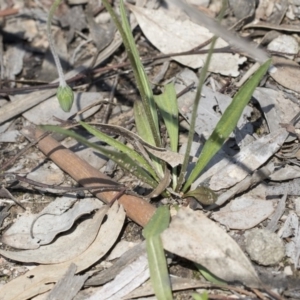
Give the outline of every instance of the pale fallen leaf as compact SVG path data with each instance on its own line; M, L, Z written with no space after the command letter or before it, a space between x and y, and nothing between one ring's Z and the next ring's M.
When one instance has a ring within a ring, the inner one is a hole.
M100 153L89 147L86 147L74 139L70 138L68 138L61 142L62 145L69 149L78 156L82 159L86 161L97 169L99 170L107 163L108 159L108 158ZM89 138L87 137L88 141L94 143L98 143L100 144L98 139L94 137Z
M281 123L289 123L295 115L295 111L298 109L298 105L290 100L284 97L283 91L277 91L272 89L259 87L255 89L253 96L259 103L263 111L267 121L270 132L276 131L282 128Z
M180 256L202 265L215 275L220 278L228 282L237 281L241 282L248 286L255 287L261 286L261 283L252 265L241 249L231 237L215 223L209 219L201 211L193 211L188 208L181 208L173 219L168 229L162 233L162 240L165 249Z
M87 218L81 222L69 233L60 236L52 243L48 245L42 246L38 249L21 251L7 251L0 249L0 254L7 258L17 261L26 262L33 262L43 264L51 264L64 262L74 258L86 250L94 240L97 235L106 212L103 208L103 215L101 216ZM86 199L82 199L83 204L87 204L92 201L96 202L94 208L94 209L102 207L98 199Z
M293 179L300 177L300 167L296 165L288 165L288 164L277 170L269 176L269 179L273 181L283 181Z
M19 74L22 71L23 67L23 58L25 54L26 53L22 44L18 44L13 46L13 47L9 46L4 56L5 66L4 70L3 70L5 78L14 80L15 79L15 75ZM2 55L3 57L3 52Z
M291 181L285 182L280 183L280 185L270 186L269 185L266 191L266 195L283 195L287 190L287 194L290 195L296 196L300 195L300 178L297 178Z
M221 113L223 113L231 102L232 98L227 95L222 94L218 92L214 92L211 88L203 85L201 99L197 112L195 130L199 136L203 136L206 140L211 135L221 117ZM191 117L193 108L196 90L195 89L191 89L178 98L178 107L181 114L189 121ZM175 89L177 93L179 93L191 84L198 85L198 76L192 70L184 69L181 73L176 76ZM238 122L237 127L241 129L247 124L247 118L251 116L252 109L246 106ZM221 110L220 114L217 110Z
M167 162L170 166L175 167L183 163L184 155L181 154L176 152L171 151L167 149L158 150L148 147L144 145L144 146L147 150L149 152L155 156L155 157L159 158L164 161Z
M62 184L65 178L64 179L64 174L62 170L58 168L57 167L54 163L49 163L51 164L43 164L43 165L36 168L26 176L27 178L38 182L45 183L49 185L58 185Z
M129 265L124 269L116 276L114 280L108 283L96 291L92 296L86 299L93 300L97 300L99 299L104 300L108 299L115 300L121 299L129 293L135 289L143 283L148 279L150 275L149 273L147 255L143 254L137 258L134 262Z
M113 245L118 237L123 226L126 214L123 208L116 202L108 212L106 222L102 225L96 238L89 248L84 252L72 260L60 264L50 265L41 265L11 281L0 288L0 300L22 300L31 298L34 296L47 291L53 287L49 283L57 282L67 270L72 262L77 265L77 269L76 274L88 268L103 257ZM99 210L96 214L96 218L103 213Z
M135 242L130 242L125 240L121 240L114 248L111 252L107 258L107 260L113 260L122 256L123 254L131 249L137 245L139 244Z
M251 228L255 226L260 223L271 215L274 211L274 202L272 201L261 200L261 199L256 197L244 195L231 201L230 203L220 209L220 211L213 213L212 218L229 228L234 229L238 229L242 230Z
M245 147L228 162L227 166L214 175L211 179L209 187L213 190L218 190L228 188L243 180L246 176L254 171L267 161L273 154L277 152L285 140L288 135L286 129L282 128L276 132L271 133L262 137Z
M165 10L161 9L154 10L128 5L134 14L143 32L150 42L163 53L166 54L182 52L191 50L199 46L203 43L207 41L214 36L209 30L202 26L200 26L187 19L185 20L175 19L170 15L167 14ZM239 75L238 66L246 61L246 57L241 57L237 54L223 53L215 53L212 57L209 68L209 72L220 73L223 75L235 77ZM202 67L208 54L196 54L198 55L174 56L172 58L182 64L195 69ZM215 49L216 49L228 46L228 44L223 40L219 38L217 41ZM208 49L210 45L203 47L203 49Z
M290 59L293 59L294 55L298 54L299 48L298 43L296 39L293 36L289 35L280 35L268 44L267 48L268 50L280 52L285 53L284 56Z
M58 198L52 202L38 214L33 214L29 215L25 214L16 221L3 235L2 242L12 247L22 249L35 249L43 245L48 244L60 233L69 230L75 221L77 219L83 215L91 213L92 211L101 207L102 205L99 200L91 198L84 199L76 203L77 199L76 197L65 196Z
M277 82L284 87L297 92L299 93L300 91L300 87L299 83L300 71L299 65L295 62L291 60L281 57L273 56L272 59L273 64L273 68L269 71L269 75Z

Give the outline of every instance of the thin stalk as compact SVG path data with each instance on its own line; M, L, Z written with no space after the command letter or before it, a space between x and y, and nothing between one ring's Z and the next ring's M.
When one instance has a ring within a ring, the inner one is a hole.
M63 71L62 66L55 47L54 41L52 37L51 30L51 26L54 13L59 5L61 1L62 0L55 0L50 9L47 22L47 33L50 49L53 56L56 67L58 73L59 79L59 86L63 87L67 86L66 80L65 80Z
M59 78L59 86L57 90L57 96L60 106L61 107L63 111L68 112L71 110L73 104L74 98L74 94L72 90L67 84L64 76L63 71L54 43L51 32L51 25L54 13L61 1L62 0L55 0L50 9L47 22L47 34L49 42L50 49L54 59Z
M184 159L181 170L180 175L178 179L178 183L176 189L176 193L180 190L183 183L188 165L191 148L194 135L195 131L195 127L198 108L200 101L202 88L204 84L209 65L213 52L214 47L217 39L218 37L214 36L212 40L208 55L206 59L205 63L201 71L199 82L196 93L190 125L190 130L188 136L188 141Z
M196 118L199 104L200 103L202 87L203 87L206 76L213 52L214 48L216 42L218 37L214 36L212 39L207 58L203 67L199 78L199 82L196 93L190 125L190 129L188 137L188 141L184 159L177 185L176 192L177 192L181 189L183 182L185 178L186 172L188 165L191 148L194 135L195 131ZM220 22L224 15L227 5L227 0L223 0L222 8L217 19Z

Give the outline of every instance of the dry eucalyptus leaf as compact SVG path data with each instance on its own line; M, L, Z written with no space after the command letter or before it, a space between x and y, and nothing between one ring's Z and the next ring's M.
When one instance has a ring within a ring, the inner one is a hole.
M272 89L259 87L255 89L253 96L259 103L263 111L267 121L270 132L277 131L283 127L278 123L289 123L294 116L298 108L298 105L290 100L284 97L283 91L276 91Z
M191 50L212 38L213 34L206 28L198 25L187 19L183 21L179 19L175 19L171 16L167 14L165 10L161 9L154 10L141 8L136 6L128 5L134 14L143 32L153 45L159 49L162 53L166 54L182 52ZM235 77L239 75L238 66L246 61L246 57L241 57L237 54L223 53L215 53L212 57L209 69L210 72L219 73L226 76L231 76ZM174 56L173 59L184 65L193 68L198 68L202 67L208 54L196 54L198 55L178 56ZM228 44L223 40L219 38L217 41L215 48L216 49L228 46ZM208 49L209 45L202 48L204 49Z
M252 265L241 249L231 237L215 223L209 219L201 211L193 211L188 208L181 208L173 219L169 228L162 233L162 240L165 249L180 256L202 265L215 275L220 278L228 282L237 281L241 282L250 287L260 287L261 283Z
M0 288L0 300L20 300L29 299L37 295L45 292L51 289L53 287L49 283L57 282L65 273L69 267L71 263L76 264L77 268L76 274L88 268L105 255L113 245L118 237L123 226L126 215L124 209L116 203L108 210L106 222L102 225L96 238L89 248L84 252L72 260L60 264L50 265L41 265L16 278ZM102 214L100 209L96 214L96 216Z
M176 152L171 151L167 149L158 150L148 147L144 145L144 146L147 150L149 152L155 156L155 157L159 158L164 161L168 163L173 168L183 163L184 157L185 156Z
M296 196L300 195L300 178L297 178L291 181L285 182L280 183L280 185L272 186L268 186L266 193L266 195L283 195L287 190L287 194L290 195Z
M133 291L148 279L150 275L149 273L147 256L148 255L144 254L136 258L136 260L129 265L120 272L115 278L115 279L105 285L94 292L92 296L86 299L93 300L99 300L97 299L106 300L116 300L121 299L129 293Z
M277 152L285 140L288 135L286 129L282 128L276 132L271 133L262 137L245 147L228 162L227 166L214 175L211 179L209 187L213 190L218 190L228 188L243 180L246 176L254 171L267 161L273 154Z
M60 169L53 163L49 163L51 164L43 164L43 165L36 168L26 176L27 178L38 182L45 183L49 185L59 185L63 183L64 179L64 172Z
M70 233L59 236L54 242L46 246L42 246L38 249L21 251L10 251L0 250L0 254L7 258L14 260L28 263L33 262L43 264L52 264L61 263L70 260L74 258L85 251L91 244L94 240L97 235L103 219L106 213L106 209L104 208L100 211L102 211L102 215L93 216L86 219L79 223L74 230L73 229Z
M74 197L63 196L65 197L58 198L52 202L38 214L32 215L24 215L20 218L4 233L2 242L14 248L27 249L35 249L42 245L48 244L61 232L69 230L77 219L83 215L91 213L94 209L99 209L102 205L100 201L94 198L90 198L84 199L73 205L78 200ZM33 239L31 234L32 229Z
M231 102L232 98L227 95L222 94L218 92L214 92L211 88L203 85L202 90L201 100L197 111L197 115L195 129L199 136L204 136L205 140L211 135L221 117L221 113L223 113ZM191 89L178 98L178 105L180 113L190 122L193 108L196 91L195 89ZM198 85L198 76L191 69L184 69L180 74L176 76L175 89L177 93L179 93L191 84ZM237 127L241 129L247 124L247 118L251 116L252 109L246 106L241 117L238 122ZM220 114L217 110L221 112Z
M269 75L277 82L281 85L291 90L295 91L299 93L300 91L300 87L299 83L300 73L299 65L295 62L291 60L285 59L287 58L273 56L272 59L273 64L273 68L269 71Z
M18 44L13 47L8 47L10 48L6 51L4 61L5 59L5 75L6 79L15 79L15 75L19 74L22 71L23 67L23 58L25 54L25 51L22 45L23 44Z
M212 218L229 228L234 229L238 229L242 230L251 228L255 226L260 223L271 215L275 210L273 201L260 200L260 198L246 195L242 196L233 200L227 205L223 207L217 212L213 214Z
M300 166L294 165L286 165L281 168L277 170L269 176L269 179L273 181L283 181L293 179L300 177Z
M285 53L285 57L292 59L293 59L294 55L296 55L297 54L299 50L299 46L297 41L293 36L289 35L281 35L276 38L269 44L267 48L268 50L280 52Z
M107 163L108 159L105 155L103 155L100 153L89 147L86 147L74 139L70 138L67 138L61 142L62 145L69 149L78 156L82 159L86 161L91 165L97 169L99 170ZM88 141L92 143L99 143L99 140L95 137L87 137Z

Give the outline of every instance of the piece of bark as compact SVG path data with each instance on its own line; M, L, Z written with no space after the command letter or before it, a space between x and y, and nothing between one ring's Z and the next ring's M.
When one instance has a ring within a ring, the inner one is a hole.
M47 300L56 300L58 299L71 300L75 297L78 292L82 287L87 278L88 278L89 274L87 273L83 275L75 275L77 267L73 262L63 277L59 280L55 286L51 291L47 297Z
M103 174L83 160L71 151L67 149L50 136L48 136L40 140L38 144L39 149L58 166L67 173L81 185L85 187L99 185L99 187L108 185L117 186L117 183L107 176ZM131 195L124 194L118 199L119 203L123 205L128 217L141 226L145 226L155 212L155 207L141 198ZM109 204L118 193L120 191L109 191L99 192L96 191L91 193L104 202ZM31 129L30 135L36 139L38 139L44 132L38 129Z

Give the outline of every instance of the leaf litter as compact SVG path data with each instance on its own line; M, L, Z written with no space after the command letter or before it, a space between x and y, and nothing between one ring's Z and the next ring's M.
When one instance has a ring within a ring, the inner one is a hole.
M285 242L285 254L295 266L294 276L299 266L300 247L299 221L290 204L293 196L299 195L297 180L269 185L269 181L282 181L297 178L297 157L281 159L280 164L278 152L288 135L280 123L289 123L299 106L292 101L298 96L297 65L293 60L297 52L297 44L291 34L296 29L286 24L274 24L265 22L252 26L254 33L258 28L279 29L286 32L267 47L271 51L286 51L282 57L273 56L273 67L268 74L277 82L256 89L254 96L263 112L269 129L262 127L266 136L257 135L249 121L257 111L255 102L246 108L236 130L230 138L235 138L240 149L223 148L209 169L202 174L195 186L203 183L219 192L219 197L231 191L232 201L218 211L213 211L212 218L230 229L246 230L258 225L274 232ZM115 204L101 225L106 209L102 208L98 200L72 198L66 207L54 209L56 201L35 215L28 210L2 235L2 242L15 248L28 250L15 251L1 249L2 256L23 262L34 262L42 264L0 287L0 299L26 299L49 290L67 274L79 292L84 283L92 282L93 276L87 281L94 271L86 272L81 279L76 274L85 270L105 255L117 238L123 225L125 212ZM239 247L230 237L234 235L232 231L228 233L201 213L181 207L171 223L170 228L162 235L165 249L179 256L201 264L215 274L228 281L239 281L249 286L262 287L261 282L252 264ZM135 7L130 5L145 36L162 54L189 51L209 40L213 36L207 28L191 22L186 16L175 16L166 10ZM60 124L90 105L96 104L85 113L78 114L77 121L94 116L99 117L103 101L110 95L94 87L77 94L77 105L70 114L61 114L53 97L55 90L49 88L45 91L34 92L27 95L10 96L11 101L0 114L0 120L8 120L22 113L26 121L35 124ZM204 86L197 125L198 140L207 139L224 110L231 100L232 93L217 92L227 81L217 75L212 75L207 82L210 87ZM233 77L244 73L243 67L251 64L243 54L233 53L217 53L214 58L221 57L211 64L211 72ZM86 28L85 23L78 26L69 20L70 30L63 46L69 48L76 43L76 65L87 67L92 60L83 59L85 54L97 53L98 47L87 40L79 45L80 39L76 34ZM31 21L32 24L20 27L26 40L34 46L38 41L43 42L40 24L32 20L21 19L21 23ZM176 74L175 85L177 93L198 80L196 72L180 67L180 75ZM15 44L11 48L14 52L21 51L14 69L8 66L6 78L13 78L27 68L22 46ZM197 70L203 63L206 54L185 56L174 56L172 59ZM178 99L182 116L189 122L190 106L194 98L194 91L190 90ZM104 289L111 290L113 286L125 295L147 279L147 267L137 283L132 280L133 287L123 287L116 281L111 281ZM266 195L252 196L245 194L246 186L251 189L251 182L257 183L267 178ZM182 156L177 156L167 149L155 149L144 146L150 152L157 151L159 157L167 154L166 160L173 166L180 164ZM275 168L269 168L271 174L258 181L253 180L259 168L263 169L270 159L275 163ZM117 34L111 45L99 55L98 62L110 56L120 44ZM135 260L129 259L123 264L123 278L130 280L128 271ZM72 9L80 8L79 16L85 16L80 3L71 8L63 5L69 15ZM179 42L174 37L183 28L192 35L182 34ZM281 48L283 38L291 41L293 47ZM284 195L287 190L288 200L278 200L273 195ZM268 13L260 7L267 18L276 6L270 6ZM227 42L219 40L219 47L227 46L228 37L223 36ZM109 278L113 279L119 276L117 267ZM9 132L12 123L8 121L3 130ZM289 143L297 143L296 137L289 135ZM97 298L96 288L87 299ZM39 45L44 53L48 45L44 39L44 45ZM138 296L150 295L154 292L150 289ZM248 134L254 141L243 144ZM251 237L250 245L258 246L262 241L253 242ZM91 39L95 39L95 33L90 27ZM78 277L78 285L70 278ZM290 4L289 10L300 7ZM196 30L187 30L184 23ZM15 24L6 30L16 30ZM194 287L201 286L201 282L195 282ZM80 73L77 69L69 77ZM126 82L122 82L123 86L128 89ZM21 100L29 105L20 105ZM32 236L29 230L33 223ZM257 262L261 258L250 258ZM43 101L38 107L30 108ZM46 68L42 65L43 71L47 74ZM97 163L97 169L104 164ZM140 257L134 251L134 258ZM54 79L46 76L47 81ZM271 216L276 209L277 215ZM10 87L15 87L15 83L11 83ZM66 22L58 18L58 22ZM239 15L234 8L234 14ZM71 60L69 55L65 60ZM284 208L288 211L287 217Z

